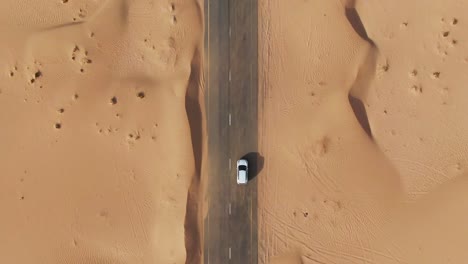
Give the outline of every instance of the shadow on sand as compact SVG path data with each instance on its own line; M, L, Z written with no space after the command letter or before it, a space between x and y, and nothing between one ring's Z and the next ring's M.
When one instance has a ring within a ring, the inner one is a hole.
M350 104L357 119L359 123L363 129L371 139L373 138L372 133L369 122L366 109L362 101L361 100L350 95L348 97Z
M262 156L257 152L250 152L242 157L242 159L246 159L248 161L249 167L249 181L254 179L260 172L263 168L264 164L264 157Z

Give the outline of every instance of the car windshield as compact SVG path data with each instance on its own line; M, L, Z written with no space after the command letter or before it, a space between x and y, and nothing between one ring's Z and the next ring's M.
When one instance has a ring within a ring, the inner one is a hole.
M247 166L243 165L240 165L239 168L239 170L244 171L248 170L247 169Z

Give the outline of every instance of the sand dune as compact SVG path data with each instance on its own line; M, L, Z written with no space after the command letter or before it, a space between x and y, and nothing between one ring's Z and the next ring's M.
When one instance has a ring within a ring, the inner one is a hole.
M464 263L468 257L463 247L466 243L466 169L468 162L468 124L466 116L468 65L466 22L463 15L468 12L468 4L461 1L433 1L273 0L260 0L259 5L260 103L260 143L265 166L259 177L259 263L284 264L335 263ZM206 139L203 94L203 18L201 1L162 1L89 0L23 1L1 1L0 31L0 169L0 263L201 263L203 206L199 202L202 194Z
M466 102L466 63L464 24L461 14L468 10L468 5L457 1L394 1L388 2L348 1L260 1L260 87L264 96L260 103L264 110L262 114L261 146L265 157L265 168L259 178L259 255L261 263L439 263L450 260L460 264L466 257L459 247L447 245L444 241L465 244L463 220L466 216L457 209L466 196L457 184L450 184L437 192L439 185L462 174L468 157L466 146L467 124L463 115ZM424 199L408 207L417 198Z
M0 223L0 263L187 263L198 263L200 255L200 230L197 207L203 142L201 88L201 68L202 15L198 1L60 1L5 1L1 2L0 81L0 157L2 170L0 177L0 205L2 212Z

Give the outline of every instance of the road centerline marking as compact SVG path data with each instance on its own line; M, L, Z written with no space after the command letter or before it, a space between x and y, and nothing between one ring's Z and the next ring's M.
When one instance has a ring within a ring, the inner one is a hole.
M230 112L229 114L229 126L231 126L232 121L232 117Z

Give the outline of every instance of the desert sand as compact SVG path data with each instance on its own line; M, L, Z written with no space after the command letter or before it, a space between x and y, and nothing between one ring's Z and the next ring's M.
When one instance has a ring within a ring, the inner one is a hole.
M467 106L468 63L467 2L454 0L445 1L259 0L260 150L265 159L264 168L259 177L259 263L293 264L328 263L465 263L468 258L463 246L467 244L468 129ZM22 1L5 0L0 3L0 209L0 263L200 263L202 247L201 203L206 137L204 126L202 60L203 18L201 1L165 1L86 0Z
M0 209L0 263L199 263L201 251L201 230L197 207L204 137L201 64L203 29L202 3L195 1L130 1L118 0L98 1L90 0L18 1L8 0L0 2Z
M466 203L468 198L466 188L468 157L467 87L468 82L467 23L462 16L468 12L468 1L344 1L334 0L302 1L261 0L259 4L260 104L262 108L260 129L261 151L265 158L265 166L259 177L259 263L293 264L306 263L465 263L468 257L462 246L468 242Z

